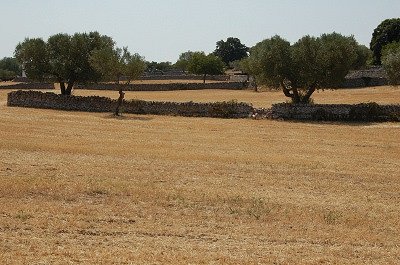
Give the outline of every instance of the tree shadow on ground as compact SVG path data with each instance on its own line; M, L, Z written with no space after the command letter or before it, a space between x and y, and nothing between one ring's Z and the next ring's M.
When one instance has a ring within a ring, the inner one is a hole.
M132 120L145 121L149 121L154 119L150 117L137 116L133 115L120 115L118 116L114 114L109 114L103 117L106 119L110 119L123 120Z

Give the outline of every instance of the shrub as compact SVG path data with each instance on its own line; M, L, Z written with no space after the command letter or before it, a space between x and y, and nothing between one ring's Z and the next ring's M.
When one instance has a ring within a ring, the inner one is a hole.
M350 108L349 115L349 120L354 121L377 121L386 120L388 119L386 114L383 110L378 104L374 102L369 102L371 103L363 103L355 105L354 105Z

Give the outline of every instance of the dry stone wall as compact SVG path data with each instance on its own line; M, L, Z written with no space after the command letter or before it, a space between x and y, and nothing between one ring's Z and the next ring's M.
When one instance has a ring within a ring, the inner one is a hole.
M255 109L250 105L245 103L231 102L202 103L188 102L181 103L171 102L154 102L138 100L129 100L123 102L122 113L184 116L193 117L241 118L253 117L257 119L262 118L292 120L333 121L348 121L352 122L359 121L364 122L387 121L400 121L400 104L392 105L378 105L377 103L345 104L320 104L310 105L282 103L273 105L270 109ZM98 112L114 112L118 101L106 97L90 96L91 97L71 96L65 96L47 92L47 93L36 91L24 91L20 90L8 93L7 105L12 106L36 108L42 108L75 111Z
M180 83L158 84L131 84L127 85L119 84L106 83L90 84L80 84L74 87L77 89L100 90L117 90L121 89L125 91L162 91L185 90L194 90L213 89L217 89L240 90L246 88L246 84L241 82L216 82L212 83Z
M268 117L272 119L297 120L311 120L334 121L365 121L369 122L374 121L400 121L400 104L394 105L380 105L376 103L364 103L352 105L353 104L313 104L309 105L303 104L297 104L281 103L279 104L275 104L266 112Z
M139 78L142 80L197 80L201 81L204 77L201 75L145 75ZM231 78L227 75L206 75L206 80L221 81L227 81Z
M203 103L187 102L182 103L168 102L153 102L138 100L129 100L123 102L122 109L122 113L163 115L169 115L199 117L237 118L247 118L253 111L253 107L247 103L229 102ZM100 112L113 112L116 107L117 101L106 97L90 96L91 97L71 96L67 96L50 93L44 93L37 91L13 91L8 94L7 106L11 106L53 109L75 111Z
M53 89L55 88L53 83L38 83L34 82L36 83L21 83L9 85L2 85L1 84L0 89Z
M385 78L379 78L375 77L377 78L346 78L342 85L341 84L341 88L362 88L366 87L383 86L388 85L388 80Z

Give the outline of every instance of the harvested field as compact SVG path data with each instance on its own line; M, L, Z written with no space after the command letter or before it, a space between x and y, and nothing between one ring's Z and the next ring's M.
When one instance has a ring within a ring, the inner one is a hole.
M161 101L175 101L184 102L188 101L203 102L210 102L236 100L251 103L256 107L269 107L273 104L287 101L288 99L283 95L282 91L276 91L256 92L248 90L196 90L190 91L176 91L154 92L126 92L125 98L130 99L135 99ZM348 104L367 102L375 102L383 104L398 104L400 96L400 88L395 88L388 86L383 87L378 87L358 89L350 89L330 90L320 91L313 94L314 102L323 104L348 103ZM118 92L114 91L101 91L79 90L75 90L73 95L83 95L81 96L96 95L105 96L113 98L118 98Z
M256 264L400 264L400 172L400 127L399 123L353 124L325 123L300 123L245 119L239 120L128 115L116 118L109 114L69 112L5 107L7 91L0 92L0 264ZM286 100L280 92L217 91L129 92L126 97L149 100L204 101L239 100L263 107ZM399 103L399 89L385 87L365 89L316 92L314 100L320 103L354 103L372 101L380 103ZM117 93L112 92L76 90L77 95L97 95L117 97Z

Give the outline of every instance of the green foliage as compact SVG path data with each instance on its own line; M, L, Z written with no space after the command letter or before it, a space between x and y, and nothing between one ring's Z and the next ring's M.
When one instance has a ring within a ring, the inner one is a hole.
M213 54L221 58L224 63L228 66L232 62L246 58L248 55L249 48L243 44L241 42L238 38L229 37L226 41L221 40L216 43L216 48Z
M364 45L358 45L356 52L357 52L357 58L355 62L352 67L353 70L357 70L362 69L369 65L372 65L373 58L373 54L371 50L367 47Z
M4 57L4 58L0 60L0 79L3 80L10 80L14 78L16 76L21 74L22 70L21 66L18 62L16 58Z
M0 69L0 81L8 81L14 79L14 77L17 75L14 72L2 69Z
M374 31L371 39L370 48L373 52L373 63L376 65L381 65L382 50L384 46L388 44L393 42L400 41L400 18L395 18L391 19L387 19L381 22Z
M146 68L146 63L143 57L138 54L131 54L126 46L122 49L113 47L114 46L109 46L102 49L96 50L93 51L90 57L90 62L94 69L102 75L104 81L109 81L113 80L118 82L121 76L127 77L127 83L130 83L131 79L136 79L141 76Z
M123 66L121 60L122 49L116 49L113 47L104 47L106 48L94 50L91 55L89 60L92 67L98 72L102 74L102 80L107 81L119 81L119 77L122 76L123 70Z
M333 33L331 34L324 34L316 40L320 43L320 48L317 52L318 56L315 62L321 71L319 79L316 83L318 88L328 88L340 86L346 76L357 60L357 54L358 44L353 36L347 37L337 33Z
M188 62L188 64L187 68L190 73L196 74L200 74L204 75L204 83L205 81L205 77L208 73L208 75L213 75L222 74L224 69L224 64L220 58L212 54L207 55L206 56L204 52L194 52Z
M275 36L258 43L250 50L250 55L242 66L247 67L248 73L255 76L258 82L274 87L279 87L284 76L291 76L290 70L292 66L292 62L290 54L290 43L279 36Z
M19 62L23 65L28 77L32 79L39 79L50 78L54 79L60 83L61 90L62 94L70 94L75 82L86 82L99 80L101 76L92 66L89 59L93 51L114 45L114 43L110 37L106 36L102 36L97 32L91 32L89 33L75 33L74 35L62 34L57 34L49 37L47 43L41 39L27 39L23 42L18 44L15 50L15 55ZM69 86L65 89L65 83Z
M396 42L393 42L386 45L382 48L382 57L384 57L392 53L396 53L400 51L400 41Z
M382 63L386 71L388 76L389 82L392 85L400 85L400 42L395 42L385 46L382 53L383 55L382 59Z
M146 68L146 63L144 57L143 57L136 53L135 54L131 54L129 52L125 53L124 52L123 61L122 59L123 65L123 74L128 77L128 82L129 84L131 80L139 78L144 72Z
M17 76L18 75L20 75L22 70L20 65L16 59L15 58L5 57L4 58L0 60L0 80L6 81L7 80L11 80Z
M318 37L305 36L292 45L287 41L278 36L267 39L257 44L251 49L249 58L243 61L241 65L249 73L255 76L258 82L275 88L281 87L285 95L291 98L293 103L309 103L311 94L317 89L324 88L330 88L339 86L350 69L357 65L357 61L361 65L364 61L358 53L360 48L358 44L353 37L348 37L335 33L331 34L324 34Z
M170 70L171 70L174 68L171 62L157 62L154 61L150 62L146 62L147 73L148 72L153 72L160 71L164 72Z
M35 39L26 39L21 43L18 44L15 50L15 55L18 61L23 65L28 77L35 80L47 78L53 79L60 83L61 93L69 95L75 83L95 82L101 80L109 80L118 78L122 74L126 75L130 78L134 78L143 73L145 68L144 59L137 54L131 55L127 50L127 48L121 49L116 48L114 42L111 37L101 35L97 32L92 32L88 33L75 33L74 35L62 34L51 35L46 42L39 38Z
M41 38L37 38L31 39L27 38L21 43L16 46L15 53L15 57L18 61L23 67L28 77L34 80L43 80L45 76L49 74L50 70L49 59L46 46L46 42Z
M182 53L177 61L174 65L175 68L180 69L184 71L188 71L188 66L194 52L190 51L188 51L183 53Z

